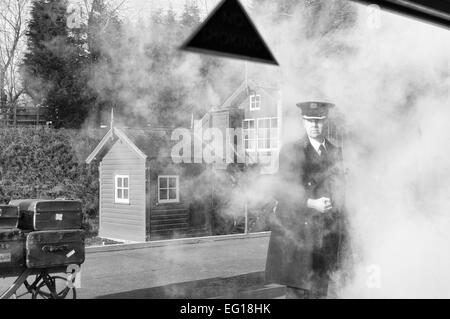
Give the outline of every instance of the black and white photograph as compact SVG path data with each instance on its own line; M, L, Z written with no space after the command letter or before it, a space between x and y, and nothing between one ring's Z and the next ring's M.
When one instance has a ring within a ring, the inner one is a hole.
M0 0L0 299L177 299L171 310L180 318L274 315L276 299L450 299L450 154L448 132L450 125L450 1L251 0Z

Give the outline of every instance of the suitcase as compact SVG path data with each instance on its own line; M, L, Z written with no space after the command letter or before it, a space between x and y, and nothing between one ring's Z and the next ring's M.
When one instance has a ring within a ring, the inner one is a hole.
M26 266L29 268L43 268L59 266L66 266L70 264L76 264L81 265L85 259L84 230L60 230L58 231L36 231L28 233L26 240Z
M75 200L49 200L27 199L22 199L20 200L13 200L9 202L9 205L18 206L20 211L19 228L25 230L49 230L72 229L81 229L82 221L82 206L81 201Z
M0 277L1 277L11 270L25 268L25 244L26 234L18 229L0 229Z
M19 217L19 211L18 207L10 205L0 205L0 229L9 229L16 228L18 227Z

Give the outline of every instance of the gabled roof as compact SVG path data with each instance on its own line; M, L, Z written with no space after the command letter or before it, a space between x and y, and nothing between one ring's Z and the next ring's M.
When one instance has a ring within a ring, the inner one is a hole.
M144 159L163 158L171 158L171 151L173 146L179 142L178 140L171 140L171 134L172 130L168 128L120 128L112 127L106 134L86 160L86 163L90 164L95 159L102 158L110 148L113 143L118 139L125 143L140 157ZM203 147L205 147L205 143L201 142ZM197 139L196 143L200 143Z
M247 82L243 81L239 87L220 105L219 109L223 109L227 108L236 107L248 96L249 92L248 92L250 88L249 87Z
M237 87L235 91L218 107L212 109L214 110L227 109L232 108L236 108L250 95L252 91L260 90L266 93L270 96L274 95L274 93L279 90L277 87L269 83L266 83L260 80L250 79L243 81L239 87Z
M124 132L118 128L112 127L105 135L100 142L86 160L86 163L89 164L94 160L99 157L103 157L104 155L111 146L112 142L114 142L118 139L127 144L140 158L146 159L147 155L142 152L136 145L132 140L130 140Z
M87 164L90 164L93 160L97 159L98 155L105 152L105 149L110 146L108 145L112 142L111 141L115 139L113 132L113 128L111 128L105 135L100 142L87 158L86 161Z
M133 144L144 154L149 158L164 157L171 157L171 149L178 141L171 141L171 130L167 129L136 128L123 128L123 134L129 137Z
M167 158L171 157L171 149L178 141L171 140L171 128L120 128L112 127L106 134L91 154L86 158L86 163L90 164L94 159L103 157L115 141L119 139L125 143L139 156L144 159L159 158ZM278 90L276 86L259 80L251 79L243 81L239 87L218 107L212 109L204 115L200 122L203 122L204 118L212 111L216 111L234 108L238 108L241 103L250 95L252 91L260 90L265 92L270 96L274 96ZM196 142L207 148L212 146L202 141L196 140ZM194 133L193 137L196 138Z

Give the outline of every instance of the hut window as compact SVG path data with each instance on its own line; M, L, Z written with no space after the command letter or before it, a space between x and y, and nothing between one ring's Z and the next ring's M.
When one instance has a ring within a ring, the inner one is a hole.
M179 176L174 175L170 176L166 175L163 176L158 176L158 203L164 203L179 202Z
M253 119L248 119L243 121L243 136L245 149L249 151L254 151L256 148L256 139L255 120Z
M261 96L256 94L251 94L250 97L250 109L251 111L256 110L260 110Z
M129 203L129 176L123 175L116 175L115 178L115 203Z

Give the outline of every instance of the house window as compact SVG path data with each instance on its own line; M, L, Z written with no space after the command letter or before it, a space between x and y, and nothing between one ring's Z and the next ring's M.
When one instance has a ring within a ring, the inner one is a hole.
M278 135L278 118L261 118L257 120L257 145L258 151L266 151L275 149L279 146L277 145Z
M128 204L129 202L129 176L123 175L116 175L115 178L115 203L124 203Z
M256 94L251 94L250 97L250 109L251 111L256 110L260 110L261 96Z
M158 203L164 203L179 202L179 176L158 176Z
M245 150L251 151L255 151L256 149L256 139L255 120L253 119L248 119L243 121L243 138Z

